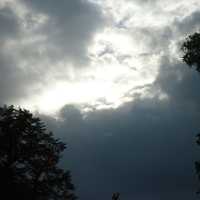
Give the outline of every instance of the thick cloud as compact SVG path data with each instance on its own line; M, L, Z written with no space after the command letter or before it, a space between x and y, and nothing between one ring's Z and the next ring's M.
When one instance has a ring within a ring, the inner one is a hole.
M137 78L143 74L152 74L151 80L156 75L157 68L154 63L150 63L154 58L164 54L170 56L174 53L171 49L173 45L190 29L195 30L197 26L198 18L198 9L194 9L194 1L186 8L186 4L183 0L179 2L180 6L170 10L166 10L159 0L154 2L146 1L128 1L134 6L125 9L123 2L117 4L112 1L98 1L76 0L62 0L58 2L51 0L40 1L38 0L19 0L15 1L11 1L0 8L0 26L3 27L0 32L0 41L1 45L0 58L1 65L0 68L1 84L3 87L0 97L2 103L21 103L30 105L36 99L53 90L58 81L68 83L72 80L77 83L88 82L92 79L98 83L99 76L95 71L101 65L105 68L112 66L114 71L116 65L123 66L127 72L125 78L129 84L126 93L130 88L131 78ZM93 40L96 33L102 33L104 29L109 30L96 44ZM123 78L116 73L116 79L113 74L113 81L120 86L120 82ZM89 75L83 70L83 66L87 66L90 70ZM91 44L97 46L97 50L90 50ZM144 65L150 66L146 71L142 71ZM104 83L110 81L110 77L106 76ZM180 17L184 10L189 12L182 17ZM133 75L131 69L136 69ZM173 5L172 1L169 1L169 5Z
M180 34L185 34L183 35L189 34L196 31L199 31L199 25L200 15L200 11L198 10L196 10L193 12L188 16L187 16L180 20L176 19L174 23L175 27L182 33Z
M95 34L103 28L104 23L106 23L109 34L100 39L100 50L95 52L98 56L94 62L101 60L100 64L105 62L109 69L112 59L132 67L138 64L129 61L134 57L144 59L150 58L155 55L159 57L159 69L156 80L152 84L146 83L137 88L148 86L148 93L134 95L134 101L127 103L115 109L94 110L86 114L81 111L77 105L67 105L60 110L58 121L49 116L40 115L48 124L49 129L53 130L57 136L68 143L68 149L64 155L61 164L72 171L73 178L79 195L81 199L93 199L98 200L110 197L111 193L117 191L121 192L123 200L135 199L140 200L196 199L195 192L196 187L195 182L194 162L197 158L195 143L195 136L199 129L199 103L200 97L197 91L200 79L198 73L190 69L175 59L178 55L173 46L187 33L195 30L198 26L199 12L186 4L183 0L179 2L178 6L168 10L164 8L161 1L153 1L157 4L142 0L142 8L140 1L128 1L137 4L134 8L135 14L130 13L125 9L120 10L122 4L104 2L105 8L100 2L98 6L90 1L74 0L59 1L47 0L43 1L35 0L19 0L15 9L13 9L12 3L0 8L0 26L3 27L0 32L0 82L1 88L0 103L14 103L31 95L40 94L40 90L45 90L50 82L55 83L61 79L68 79L67 67L71 66L77 69L82 69L83 65L89 65L88 54L88 49ZM146 66L149 73L154 72L155 62L151 65L145 64L142 69ZM113 15L108 22L104 22L103 11ZM138 49L134 50L129 44L134 41ZM87 88L81 88L81 94L85 95ZM123 74L126 78L119 76L128 84L127 75ZM106 70L101 76L105 77L109 75ZM88 75L95 81L94 73ZM173 5L172 1L166 1L165 4ZM106 98L98 102L106 104ZM132 38L126 41L126 36ZM183 17L183 10L187 12ZM130 92L127 97L132 97Z
M0 24L1 28L0 35L0 42L1 46L0 53L0 86L1 84L0 103L4 103L8 102L13 98L11 97L16 98L20 96L25 95L25 85L28 77L24 74L22 69L17 69L17 64L18 60L14 58L15 50L14 48L11 53L7 47L7 45L11 40L15 40L19 37L20 33L20 25L16 15L15 14L12 9L6 6L7 7L0 8ZM30 81L30 78L27 80Z
M0 26L2 27L0 33L0 42L1 46L0 55L0 82L1 86L0 103L20 103L26 99L40 94L46 86L51 84L51 81L60 78L66 80L68 79L67 71L70 65L74 68L80 68L89 64L88 55L87 51L97 30L103 26L103 16L100 10L95 4L80 0L66 1L57 1L19 1L2 4L0 8Z
M122 199L127 200L136 199L141 200L152 199L157 200L196 199L195 191L197 188L194 167L194 161L198 159L197 152L195 145L195 136L199 130L199 96L197 91L200 80L199 74L181 63L173 62L163 57L159 76L150 89L154 97L138 98L135 102L128 103L116 109L89 112L86 116L82 115L76 106L69 105L63 108L60 115L62 120L57 122L57 126L53 126L52 122L48 123L58 136L68 143L69 148L64 156L62 164L65 167L71 169L78 193L81 199L94 199L99 200L105 198L109 198L112 192L117 191L121 192ZM166 98L160 98L161 93L166 95Z
M39 31L47 36L48 43L45 44L49 52L49 56L52 60L54 62L61 59L66 58L73 63L78 63L79 66L88 61L87 54L87 49L91 42L93 38L93 34L100 28L102 28L103 22L103 16L100 9L94 4L90 3L86 1L78 0L69 0L67 1L63 0L56 2L53 0L39 1L41 0L31 0L27 1L23 1L28 5L29 8L33 10L33 14L36 13L41 13L47 15L48 19L46 25Z
M7 39L11 37L16 37L16 35L18 35L20 30L19 29L19 23L16 16L13 12L9 7L4 7L0 9L0 25L1 29L0 34L0 41L2 42Z
M194 70L183 64L177 61L173 62L174 61L171 61L165 57L162 61L160 68L160 72L158 77L155 83L155 86L158 86L163 92L167 94L170 99L170 101L176 104L176 106L180 106L191 109L192 108L198 111L199 107L200 96L198 92L197 92L199 87L198 86L200 78L198 73Z

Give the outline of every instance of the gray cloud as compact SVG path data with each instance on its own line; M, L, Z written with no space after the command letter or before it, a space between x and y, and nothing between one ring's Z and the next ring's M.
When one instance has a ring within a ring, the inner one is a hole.
M169 96L171 102L175 102L177 106L182 106L186 108L192 109L192 108L196 110L198 108L199 110L199 105L200 96L198 92L197 93L198 89L199 80L200 78L198 73L184 64L174 60L170 61L168 58L164 57L162 60L160 68L160 72L158 77L155 83L155 86L159 87L165 93Z
M20 31L19 26L19 21L18 21L16 16L12 10L7 6L0 9L0 25L1 29L0 34L0 41L3 42L5 40L10 38L10 37L14 38L18 35Z
M81 199L94 199L99 200L106 197L109 198L113 191L120 191L124 200L136 199L140 200L151 199L157 200L196 199L195 190L196 189L194 166L194 161L198 158L195 146L195 136L199 130L199 96L197 92L197 87L200 80L199 75L181 63L171 62L164 57L160 69L160 74L150 90L161 91L167 94L169 98L161 100L157 95L153 98L139 98L133 102L125 104L117 109L103 110L90 112L85 118L78 109L78 108L72 105L64 107L61 112L62 122L59 122L55 128L50 121L50 126L59 137L68 142L69 148L64 157L62 165L71 169L77 189Z
M87 57L87 49L91 42L95 33L98 29L103 27L103 16L100 9L94 4L84 1L79 0L67 1L59 1L59 3L54 1L19 1L19 5L23 5L25 10L25 14L19 16L11 3L9 4L5 4L5 7L0 8L0 26L2 27L0 33L0 42L1 46L0 55L0 83L2 87L0 97L0 103L13 103L39 93L51 80L52 76L59 76L65 79L69 79L66 73L65 74L66 69L56 68L58 62L64 62L67 68L70 63L75 67L87 66L89 61ZM41 23L39 19L45 16L49 19ZM57 70L57 75L55 73Z
M18 63L18 59L15 58L15 49L12 49L12 53L7 47L7 43L8 43L13 40L17 40L20 36L21 33L20 28L20 24L17 17L10 7L4 7L0 9L0 24L1 28L0 35L0 42L1 46L0 53L0 83L1 87L0 100L0 104L5 103L10 101L13 102L12 100L19 97L24 96L26 96L26 92L27 88L26 83L30 82L32 78L21 69L17 67Z
M62 165L72 170L73 179L81 199L99 199L110 198L111 192L118 191L122 193L122 199L127 200L135 199L140 200L152 199L157 200L196 199L195 192L194 161L197 159L194 138L199 129L199 98L198 87L200 79L198 74L184 65L170 58L162 57L159 74L152 86L148 85L149 91L155 96L143 98L138 94L133 102L127 103L116 109L111 109L89 112L86 117L75 105L66 105L60 112L61 121L57 121L49 116L40 115L47 123L49 128L55 132L57 136L68 143L69 148L64 155ZM29 12L23 20L19 18L11 8L6 7L0 9L0 26L3 27L0 32L0 41L2 45L0 52L0 82L1 88L0 103L9 103L25 97L31 93L35 93L44 86L53 67L49 67L49 62L54 63L65 60L79 66L87 63L87 48L96 32L103 27L104 21L101 11L95 4L79 0L58 1L48 0L44 1L34 0L33 1L19 1L26 5ZM144 40L148 47L147 55L162 52L169 56L170 49L169 45L171 41L175 41L177 36L181 36L191 30L195 30L198 25L199 13L194 11L191 15L181 20L175 20L172 26L157 28L135 29L133 34L138 34L138 41ZM38 40L24 44L19 43L11 50L9 41L35 40L35 36L46 36L46 40ZM48 20L37 28L33 28L39 22L33 17L40 14L48 15ZM114 49L106 48L98 55L114 54ZM165 99L159 98L160 93L164 93L169 97ZM42 54L38 53L40 48L46 49ZM122 63L126 56L122 55L119 59ZM23 68L21 61L29 63ZM27 26L23 27L24 22Z
M86 1L78 0L67 0L69 1L62 0L58 2L51 0L44 1L34 0L30 0L28 1L24 1L33 11L33 13L39 13L46 14L49 18L49 19L45 26L42 27L40 31L48 37L48 42L44 44L48 50L49 58L52 58L52 61L57 61L61 59L67 59L73 63L80 65L78 66L85 64L89 61L87 57L87 49L90 44L94 34L100 28L102 28L104 19L100 9L94 4L90 3Z
M176 19L174 23L174 24L178 31L180 31L180 33L186 35L184 34L189 34L195 31L198 31L199 29L200 12L199 10L197 10L195 11L188 16L180 20L181 19Z

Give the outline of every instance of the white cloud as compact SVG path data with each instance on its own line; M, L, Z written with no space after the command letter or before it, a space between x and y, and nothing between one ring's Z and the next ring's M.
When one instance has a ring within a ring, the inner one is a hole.
M12 66L13 77L4 74L9 72L8 67L3 71L2 84L9 84L19 93L5 92L2 101L4 103L12 103L21 104L31 108L37 108L40 110L54 112L66 104L71 103L98 105L98 108L107 106L112 107L116 107L127 101L133 100L135 94L140 94L145 95L145 86L153 83L159 74L160 61L164 55L174 59L177 52L177 45L180 37L183 37L190 24L194 24L192 28L197 28L196 22L198 18L198 10L200 4L198 0L187 1L181 0L175 2L170 0L166 1L146 1L98 0L82 1L78 0L72 1L61 1L57 3L51 0L47 0L43 2L37 0L28 2L23 0L17 1L1 1L1 12L7 6L13 13L15 20L3 18L3 26L9 25L7 30L13 30L11 35L3 34L8 38L2 37L3 47L1 56L5 57L9 57L4 65ZM4 32L0 31L0 36ZM137 90L133 88L143 88Z

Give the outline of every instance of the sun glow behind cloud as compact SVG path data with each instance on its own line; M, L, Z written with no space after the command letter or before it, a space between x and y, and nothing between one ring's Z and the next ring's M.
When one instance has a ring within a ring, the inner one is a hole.
M36 94L37 95L31 97L30 101L23 102L26 106L31 109L36 109L49 114L53 114L64 105L69 104L90 105L97 109L108 108L115 108L124 103L128 101L132 100L131 95L127 97L127 93L134 87L142 86L153 82L155 78L155 75L146 75L143 69L138 72L124 65L114 64L109 63L109 65L103 65L96 67L92 70L88 70L88 72L83 74L79 77L79 75L75 76L78 81L74 81L70 82L66 81L58 81L47 87L45 89L40 95ZM140 92L143 92L143 87Z
M62 26L57 26L57 31L53 34L44 31L46 27L53 26L55 22L53 16L47 13L39 12L34 11L20 1L3 0L11 4L16 8L15 12L19 19L23 37L18 40L6 41L6 51L17 50L11 52L17 58L18 68L26 73L30 72L38 77L38 84L32 85L33 92L24 98L19 100L17 103L33 110L37 110L48 113L54 113L67 104L74 104L91 106L96 109L109 108L115 108L128 101L134 100L135 93L145 95L146 86L154 82L159 72L159 62L163 55L170 55L170 58L176 54L176 34L168 28L171 24L195 11L197 4L200 5L196 0L190 1L190 7L185 0L180 0L175 3L172 1L163 2L159 1L154 1L152 6L148 1L112 0L89 0L98 6L102 12L105 18L103 27L93 34L92 40L88 40L87 47L85 52L88 62L82 63L80 54L84 52L78 50L81 45L85 45L85 40L79 45L71 43L72 55L68 44L73 37L68 31L68 27L64 30ZM76 26L75 30L76 36L74 42L79 36ZM64 35L68 41L65 45L65 38L59 38ZM77 16L73 16L76 24ZM83 34L88 35L88 29ZM166 37L166 41L162 40ZM69 34L70 41L67 34Z
M69 80L64 80L54 79L52 84L48 86L38 95L32 96L30 100L26 102L26 107L30 107L30 109L36 109L49 114L52 114L59 110L63 105L70 104L89 105L96 109L115 108L128 101L133 100L134 96L133 88L142 88L134 90L137 93L145 93L145 88L141 87L150 84L154 81L158 73L159 59L158 55L150 55L140 56L146 53L144 45L141 41L134 40L126 31L115 29L105 28L103 32L97 34L92 43L88 49L88 53L90 58L90 66L88 67L76 70L72 66L71 70L64 70L64 66L68 66L66 62L57 67L63 70L63 73L67 74ZM129 91L133 92L128 95ZM86 111L88 109L83 106Z
M90 61L90 65L77 70L72 67L70 72L69 69L69 64L65 61L60 61L61 65L57 64L58 66L54 69L61 69L57 73L66 74L67 78L66 79L53 78L47 86L38 93L19 103L31 109L36 109L43 112L50 113L54 113L62 107L67 104L91 105L97 109L114 107L115 108L124 103L133 100L134 96L133 88L141 87L141 88L134 91L143 94L145 90L142 86L150 84L154 81L158 73L159 61L160 55L149 54L148 49L145 45L143 37L138 33L133 34L131 25L133 22L130 13L133 8L137 10L142 9L137 5L131 4L127 6L129 4L122 5L119 0L119 4L114 5L109 1L101 7L107 16L112 16L112 18L108 19L108 23L102 31L96 34L92 42L88 48L88 54ZM122 19L126 18L125 13L129 13L127 19L122 23L126 24L130 22L129 29L123 29L116 24ZM145 18L137 14L135 19L140 25L142 20L146 21ZM50 73L50 77L54 76L55 74ZM127 95L131 90L131 94ZM118 10L118 14L115 12Z

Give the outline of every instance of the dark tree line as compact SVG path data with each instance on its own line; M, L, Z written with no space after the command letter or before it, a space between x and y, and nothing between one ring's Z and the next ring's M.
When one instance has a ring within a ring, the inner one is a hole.
M73 200L77 197L73 194L74 187L71 181L71 177L70 172L61 169L58 165L62 153L66 147L66 145L58 139L55 139L52 133L47 131L43 122L38 118L33 116L29 111L21 109L17 109L12 106L5 106L0 108L0 193L0 197L5 200L8 199L33 200Z
M70 172L62 169L58 166L62 153L66 148L66 144L62 142L58 139L54 138L53 133L46 130L46 126L39 118L35 117L27 110L19 108L17 109L13 106L0 107L0 199L9 200L19 199L20 200L73 200L77 199L74 193L74 186L71 181L71 177ZM119 200L120 193L113 193L112 200Z

